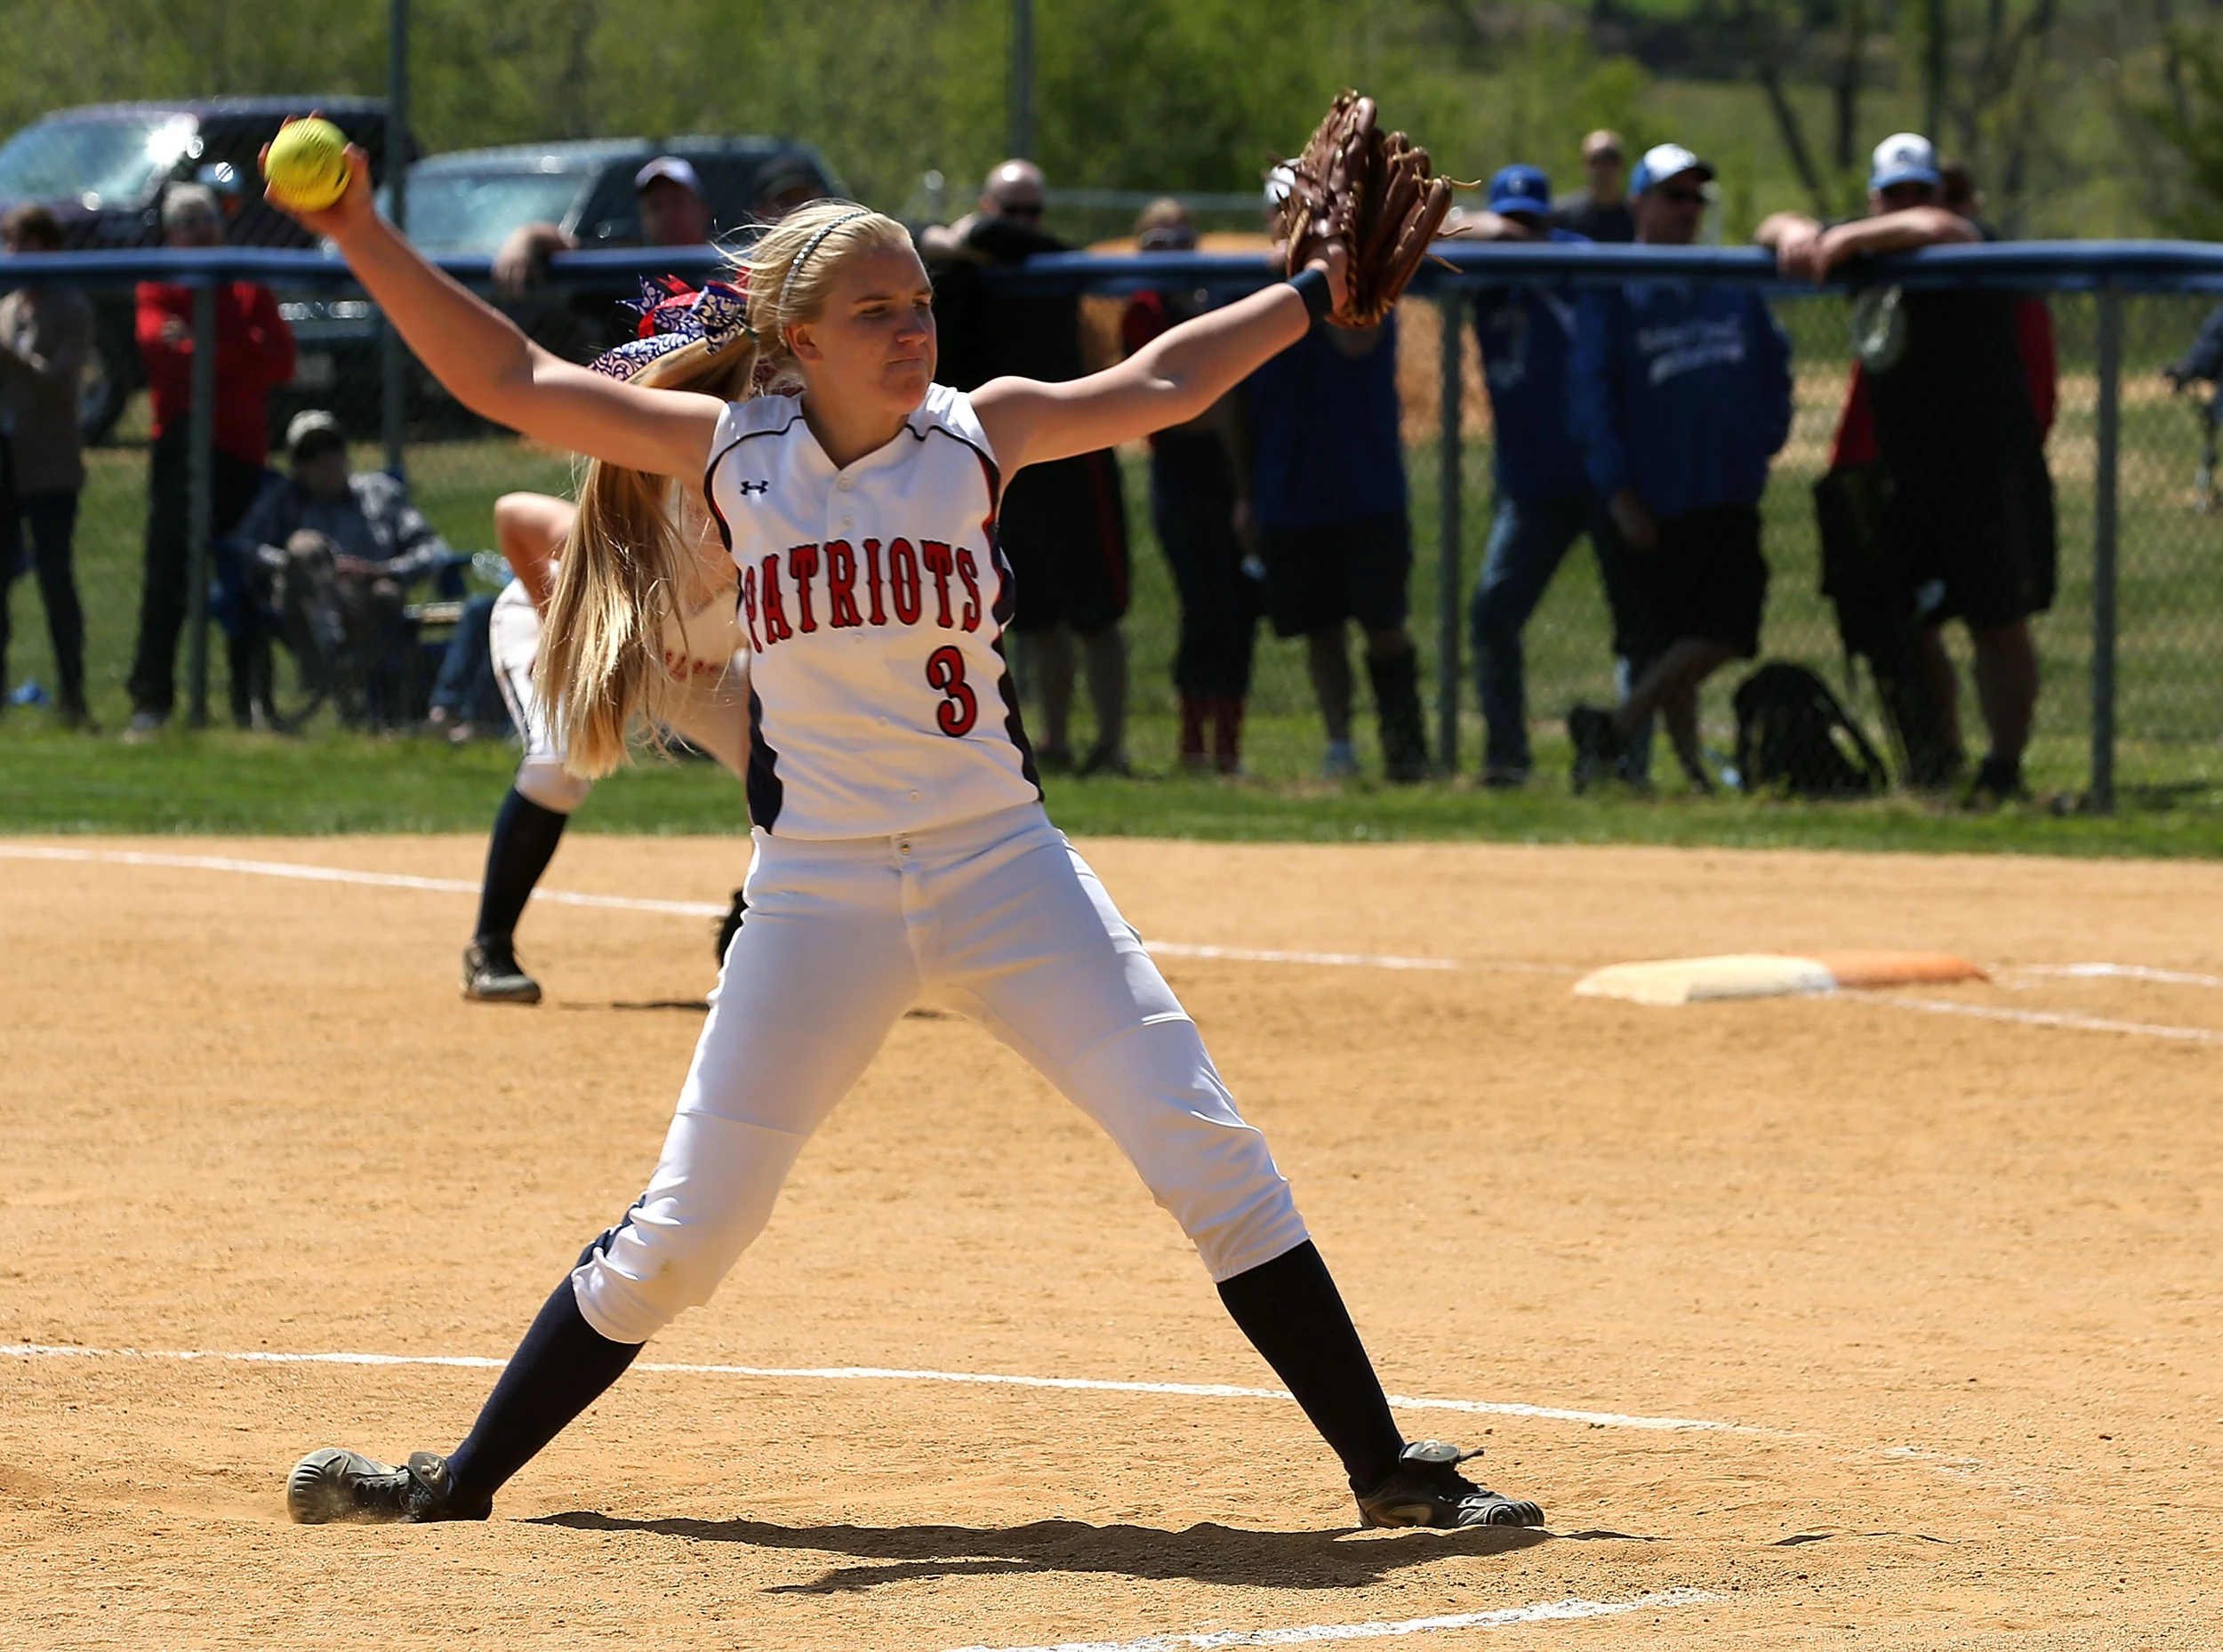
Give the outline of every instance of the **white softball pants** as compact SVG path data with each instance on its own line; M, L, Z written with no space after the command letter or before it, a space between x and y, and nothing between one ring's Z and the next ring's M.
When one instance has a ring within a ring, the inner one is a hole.
M489 618L489 649L498 684L525 749L513 786L531 802L558 814L574 813L590 792L594 782L565 772L562 731L542 709L533 688L542 622L521 581L513 581L498 595ZM690 681L665 726L739 777L745 773L748 712L745 670L737 665L720 678Z
M641 1199L571 1275L580 1311L599 1334L621 1343L641 1343L688 1307L703 1303L767 1221L783 1179L807 1141L864 1070L897 1017L922 998L976 1017L1090 1116L1126 1153L1158 1202L1182 1224L1215 1281L1253 1269L1304 1243L1307 1231L1261 1132L1243 1120L1187 1014L1093 872L1035 805L907 836L813 842L756 834L745 922L728 954L658 1166Z

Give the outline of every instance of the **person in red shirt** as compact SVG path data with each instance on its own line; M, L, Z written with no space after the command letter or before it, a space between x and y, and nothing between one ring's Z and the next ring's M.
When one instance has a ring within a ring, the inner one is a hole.
M125 737L146 738L165 725L174 705L176 645L188 613L188 520L190 466L193 288L148 281L136 291L136 333L149 385L153 418L144 571L138 640L128 686L134 709ZM293 339L267 287L232 282L217 288L212 542L229 533L252 503L261 485L268 450L266 397L270 388L290 381L296 365ZM224 225L213 194L201 185L173 186L163 204L166 245L189 248L221 246ZM242 638L232 644L230 698L234 719L250 726L258 707L252 693L251 642Z
M1909 291L1890 288L1868 295L1857 368L1817 501L1824 510L1825 585L1845 619L1851 590L1861 587L1888 664L1846 633L1849 648L1868 653L1914 785L1945 790L1966 763L1957 710L1958 681L1941 635L1947 620L1960 619L1972 639L1978 701L1991 746L1966 797L1978 806L2028 797L2021 770L2041 685L2031 619L2051 606L2057 581L2057 517L2043 445L2056 401L2051 325L2042 301L1975 289ZM1789 213L1763 221L1754 239L1776 250L1784 270L1818 279L1851 257L1911 247L1995 239L1976 216L1981 200L1964 168L1941 168L1927 138L1898 132L1876 147L1868 216L1829 228ZM1903 618L1879 612L1895 596L1916 624L1910 662Z

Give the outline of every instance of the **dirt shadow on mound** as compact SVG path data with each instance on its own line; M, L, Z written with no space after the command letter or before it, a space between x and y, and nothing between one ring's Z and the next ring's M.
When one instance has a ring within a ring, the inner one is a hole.
M1402 1569L1453 1555L1490 1556L1517 1552L1552 1540L1553 1533L1526 1528L1475 1528L1456 1532L1418 1531L1352 1541L1348 1531L1248 1531L1205 1522L1180 1531L1055 1520L1001 1529L927 1525L880 1528L842 1524L790 1527L755 1520L634 1520L582 1511L542 1516L532 1522L593 1532L642 1532L694 1540L850 1555L871 1564L838 1567L808 1584L774 1586L766 1592L835 1594L924 1578L1007 1574L1109 1573L1142 1581L1185 1580L1272 1588L1344 1589L1368 1585Z

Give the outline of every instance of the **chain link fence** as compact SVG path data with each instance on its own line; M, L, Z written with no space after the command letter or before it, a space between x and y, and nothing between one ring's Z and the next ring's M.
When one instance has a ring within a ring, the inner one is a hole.
M2205 395L2176 393L2159 370L2181 354L2213 301L2195 292L2143 292L2109 299L2090 290L2050 293L2059 357L2059 411L2047 449L2059 509L2060 582L2054 607L2034 625L2045 678L2027 773L2039 792L2138 806L2223 808L2223 516L2210 515L2201 466L2213 426ZM488 426L456 405L410 360L401 364L405 445L390 456L381 323L339 270L311 254L68 255L68 277L109 313L128 301L132 278L156 271L195 281L214 274L271 285L297 337L296 376L270 397L273 464L287 417L310 405L332 412L348 436L357 469L400 462L418 505L461 557L452 572L410 592L424 617L422 670L386 719L405 727L418 716L454 601L491 585L492 512L505 491L569 492L574 461ZM1481 747L1465 613L1490 525L1492 431L1469 318L1480 249L1462 251L1463 271L1400 308L1397 349L1416 557L1409 591L1433 740L1450 767L1472 774ZM1852 362L1846 297L1828 293L1772 299L1793 344L1796 416L1762 505L1770 581L1762 655L1806 663L1838 688L1881 747L1880 711L1860 674L1850 670L1831 605L1823 596L1812 485L1824 471ZM124 686L135 638L147 505L148 407L135 396L102 445L90 450L76 540L94 718L112 728L130 715ZM1529 693L1541 784L1564 784L1566 709L1613 695L1609 627L1593 561L1581 547L1568 557L1527 630ZM1175 597L1151 531L1145 449L1124 454L1134 573L1129 638L1133 756L1145 772L1173 767ZM1321 742L1301 641L1278 642L1261 630L1247 762L1254 773L1292 779L1317 773ZM574 357L614 337L643 254L599 253L562 261L556 278L519 309L527 329ZM2094 701L2095 609L2102 459L2102 310L2112 302L2119 317L2112 680ZM1100 326L1134 290L1177 268L1237 291L1259 280L1256 262L1204 258L1184 264L1076 256L1051 278L1082 292ZM8 688L52 683L52 666L29 580L16 581ZM1732 670L1709 685L1701 704L1705 743L1725 758L1733 746ZM225 715L221 612L205 660L214 717ZM1967 683L1966 644L1955 627L1950 643ZM1362 708L1361 757L1378 773ZM0 285L13 285L33 261L14 261ZM1444 412L1457 408L1456 441L1446 441ZM1962 718L1979 741L1970 691ZM189 636L180 673L195 670ZM658 270L688 261L662 253Z

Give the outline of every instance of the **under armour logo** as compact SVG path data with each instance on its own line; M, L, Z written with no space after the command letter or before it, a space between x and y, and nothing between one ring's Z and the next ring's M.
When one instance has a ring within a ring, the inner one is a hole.
M769 484L768 480L742 480L737 485L737 491L745 499L753 494L768 493Z

